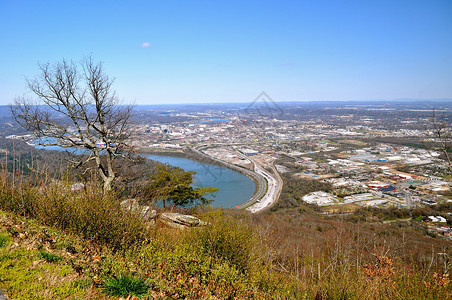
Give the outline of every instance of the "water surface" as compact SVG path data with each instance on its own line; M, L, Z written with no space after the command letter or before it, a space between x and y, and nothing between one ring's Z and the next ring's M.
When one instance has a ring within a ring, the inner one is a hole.
M210 204L214 207L218 207L231 208L243 203L250 199L254 192L255 188L255 183L248 177L238 172L225 167L213 165L192 160L187 158L148 154L141 156L157 161L182 168L187 171L195 171L193 186L196 188L201 187L209 187L219 188L220 190L214 194L214 201ZM36 145L35 147L39 149L51 150L66 151L76 154L89 154L88 150L81 148L72 148L74 147L65 148L58 146L46 146Z
M208 164L185 158L159 155L152 155L143 155L144 157L174 166L180 167L187 171L195 171L196 173L193 185L195 187L205 187L209 186L221 189L215 195L214 201L211 205L215 207L231 208L243 203L251 198L255 189L255 183L248 177L238 172L225 167Z

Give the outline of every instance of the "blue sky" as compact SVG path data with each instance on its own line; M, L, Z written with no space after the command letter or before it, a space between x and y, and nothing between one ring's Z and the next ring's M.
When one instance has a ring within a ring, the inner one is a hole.
M110 1L0 1L0 104L6 104L25 91L25 76L32 77L37 73L37 62L55 62L64 58L78 60L90 54L97 60L104 62L106 72L116 78L115 88L122 99L141 104L208 102L250 102L263 90L277 101L394 99L401 98L425 99L434 98L452 98L452 1L383 0L375 1L320 0L316 1Z

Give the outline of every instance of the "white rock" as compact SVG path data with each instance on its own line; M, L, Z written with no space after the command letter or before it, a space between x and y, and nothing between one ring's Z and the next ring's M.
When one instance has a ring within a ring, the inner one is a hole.
M207 223L196 217L189 215L185 215L178 213L170 213L166 212L161 214L160 219L161 221L170 226L175 228L179 228L182 229L186 227L192 227L203 226L207 225Z
M140 218L144 220L145 221L151 221L151 222L155 219L157 215L156 210L151 210L149 206L145 205L140 205L136 199L128 199L123 201L122 201L120 205L124 210L128 210L139 214Z

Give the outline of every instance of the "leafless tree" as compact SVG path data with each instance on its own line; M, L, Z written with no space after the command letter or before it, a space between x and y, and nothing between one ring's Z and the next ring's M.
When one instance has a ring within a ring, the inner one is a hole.
M16 98L10 107L13 117L20 125L34 134L39 145L84 148L90 154L88 158L78 162L79 166L91 161L95 161L98 172L103 182L104 191L109 191L116 174L113 168L113 160L117 157L131 152L127 142L131 134L130 123L132 105L122 105L120 101L112 87L114 80L104 73L102 63L95 63L90 56L77 63L65 60L52 64L39 64L39 73L35 78L26 80L28 89L32 97L26 95Z
M426 148L441 153L443 157L447 162L449 174L452 174L452 159L450 151L452 150L452 128L448 118L442 115L438 115L434 109L432 115L430 128L427 130L428 134L428 139L426 145L425 143Z

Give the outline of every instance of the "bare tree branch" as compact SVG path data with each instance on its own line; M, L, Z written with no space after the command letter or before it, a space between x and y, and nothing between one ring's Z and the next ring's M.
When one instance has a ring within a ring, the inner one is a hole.
M29 91L36 97L32 99L24 96L15 99L14 104L10 106L13 117L21 126L35 134L39 144L45 146L77 147L89 150L91 154L88 160L95 160L98 171L104 183L104 190L109 190L114 179L113 160L119 156L125 156L132 148L127 144L131 134L130 119L132 112L132 106L122 104L112 87L114 81L104 72L102 63L95 63L90 56L78 63L64 60L55 64L39 64L39 73L35 78L26 80Z

